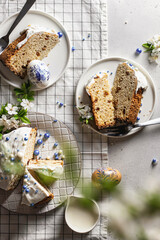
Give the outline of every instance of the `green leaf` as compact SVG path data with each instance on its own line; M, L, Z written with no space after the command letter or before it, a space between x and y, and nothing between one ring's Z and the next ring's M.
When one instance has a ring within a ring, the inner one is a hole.
M27 110L23 108L21 108L21 109L18 113L18 117L22 117L26 116L27 112Z
M30 101L34 101L34 97L32 96L28 96L28 100Z
M26 88L26 84L24 82L21 87L23 91L24 90L25 92Z
M146 199L147 207L148 211L152 212L150 213L157 212L159 210L160 212L160 194L157 192L158 193L154 193L147 196Z
M0 140L2 140L3 135L0 133Z
M140 227L141 229L140 230L137 234L137 240L149 240L144 230L145 229L142 229L141 225Z
M58 178L55 178L52 171L50 170L42 169L42 170L40 169L36 171L35 171L39 178L42 182L44 184L48 186L52 185L57 179Z
M79 118L80 122L83 122L84 119L81 117Z
M30 81L26 82L21 85L21 88L15 88L14 90L15 94L18 98L17 99L18 102L21 102L23 98L24 99L28 99L29 101L33 101L34 99L34 93L35 92L31 91L32 83L31 85Z
M145 48L150 48L151 44L147 43L145 43L141 45Z
M4 133L3 132L4 126L0 126L0 134Z
M14 91L16 95L16 96L20 94L23 94L23 90L18 88L15 88Z
M18 120L19 118L17 114L15 115L14 116L15 120Z
M82 122L83 123L84 121L87 125L89 122L89 120L93 120L94 119L93 116L88 119L84 118L83 119L81 115L79 119L81 123Z
M26 89L30 90L32 86L31 82L29 80L26 84Z
M17 102L21 102L20 103L23 101L19 98L17 98Z
M7 130L3 133L8 133L12 131L11 129L9 130L10 129Z
M29 119L26 117L20 117L21 121L27 124L30 124L31 123Z
M154 45L153 45L149 43L145 43L141 45L146 49L147 49L145 52L151 51L155 48Z
M8 103L6 104L1 106L0 115L0 116L8 114L8 111L4 108L6 107Z

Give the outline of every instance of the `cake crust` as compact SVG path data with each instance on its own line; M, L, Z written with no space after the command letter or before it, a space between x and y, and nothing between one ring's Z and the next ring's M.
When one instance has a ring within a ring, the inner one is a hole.
M136 122L137 118L137 116L139 112L141 105L141 101L143 97L142 94L143 96L143 89L141 88L139 88L137 92L134 96L131 103L129 114L127 121L128 122L134 124Z
M34 205L36 206L34 207L39 206L45 204L52 200L54 197L54 196L50 191L50 195L42 200L43 201L40 201Z

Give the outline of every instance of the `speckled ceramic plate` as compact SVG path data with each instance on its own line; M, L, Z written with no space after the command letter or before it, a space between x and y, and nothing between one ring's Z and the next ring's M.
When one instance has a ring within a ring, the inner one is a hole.
M154 108L156 99L156 92L153 80L152 79L148 72L142 66L135 62L129 59L118 57L109 57L105 59L103 59L98 61L92 65L85 71L81 77L77 86L76 95L76 102L77 108L83 105L81 103L90 105L91 107L91 102L90 98L86 92L85 87L93 75L99 72L105 72L109 71L108 76L109 74L109 79L110 87L114 86L113 85L115 74L119 63L126 62L126 61L132 64L139 69L140 72L145 76L147 80L148 86L147 90L144 92L142 102L141 113L139 114L140 120L139 122L144 122L150 119L153 113ZM107 135L107 134L99 131L94 121L95 120L89 122L89 124L85 125L98 133L103 135ZM127 134L123 136L119 136L116 138L118 138L130 135L140 130L140 128L139 128L131 130L128 134Z
M70 41L67 32L60 22L53 17L46 13L40 11L34 10L30 10L21 21L17 26L10 36L10 43L18 37L20 32L30 24L32 24L54 29L57 32L62 32L64 36L60 39L60 43L57 44L51 51L48 55L48 57L43 59L44 62L48 65L50 72L50 81L48 87L55 83L62 75L65 71L69 61L71 48L70 45ZM6 67L0 61L0 74L3 80L7 82L9 84L15 87L20 87L23 81L24 81L15 75ZM15 13L15 14L6 19L0 26L0 37L4 36L7 32L9 28L12 24L16 17L17 17L18 13ZM36 87L33 87L33 90L43 90ZM27 80L27 76L26 78L25 80Z
M72 194L78 182L80 176L81 170L81 158L80 153L77 142L74 136L68 127L60 121L54 122L55 119L50 116L39 113L29 113L28 117L29 117L32 127L37 127L38 131L38 137L41 132L42 136L46 131L50 133L50 137L45 143L44 147L41 146L39 149L42 159L50 156L52 160L55 149L54 150L53 146L55 142L59 142L59 148L61 149L61 143L66 143L65 147L67 146L68 150L72 148L74 151L74 157L72 163L64 159L64 173L61 179L60 179L54 183L50 190L54 195L54 199L44 205L36 207L30 207L25 205L21 205L22 189L22 179L17 187L12 191L7 191L0 189L0 204L4 207L11 211L24 214L38 214L42 213L47 212L54 209L60 205L66 200L68 196ZM70 156L67 156L67 159L70 159ZM69 154L70 150L66 152Z

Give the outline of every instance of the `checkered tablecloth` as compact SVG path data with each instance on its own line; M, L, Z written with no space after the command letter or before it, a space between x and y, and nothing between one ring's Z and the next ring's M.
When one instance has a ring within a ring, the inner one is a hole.
M84 70L97 60L106 57L107 53L107 15L106 0L37 0L32 9L36 9L44 11L57 18L66 28L69 34L71 40L71 44L76 50L72 53L68 68L64 75L58 82L48 89L36 93L35 104L33 111L45 113L53 116L65 123L69 127L76 137L82 153L82 177L91 177L92 172L98 167L108 165L107 150L107 139L94 133L81 125L74 101L77 83ZM67 240L74 239L107 239L106 221L101 217L96 227L89 234L78 234L70 230L65 221L64 217L65 205L42 215L25 215L12 213L0 206L0 240L15 239L27 239L31 240L36 239L42 240L47 239ZM1 22L9 16L21 9L25 1L23 0L0 0L0 20ZM0 99L2 104L7 102L14 102L13 93L13 88L1 80L0 89ZM65 103L66 107L59 108L56 103L58 101ZM85 37L85 41L81 40Z

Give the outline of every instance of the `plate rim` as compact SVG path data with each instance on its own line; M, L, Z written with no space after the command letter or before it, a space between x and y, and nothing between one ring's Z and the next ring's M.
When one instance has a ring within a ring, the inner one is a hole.
M57 80L53 82L53 83L48 86L44 86L43 88L33 88L34 91L40 91L46 89L50 87L58 81L62 76L65 72L68 66L70 60L71 54L71 41L68 32L62 23L56 18L50 14L46 12L40 10L34 9L36 10L29 10L26 15L29 13L43 15L48 18L49 18L54 22L59 25L60 25L61 28L64 29L65 34L67 42L68 48L68 54L67 61L65 67L58 77L57 76ZM0 24L0 28L10 19L13 17L14 17L19 14L20 11L18 11L12 14L1 22ZM7 83L11 86L13 87L17 87L17 85L11 84L13 83L4 77L0 70L0 77Z
M60 124L65 125L66 128L71 132L73 137L77 144L77 146L79 158L80 165L79 174L77 181L73 188L73 191L68 195L66 195L66 199L61 202L60 204L53 208L47 211L37 212L39 211L32 213L38 215L39 215L52 211L61 206L68 198L68 196L73 196L73 194L78 185L78 183L79 183L82 171L82 154L80 149L79 144L75 136L69 127L64 123L60 120L59 120L55 117L48 114L47 114L40 112L36 112L28 111L28 115L33 114L38 114L48 117L52 118L53 120L57 120ZM27 212L10 210L3 204L0 204L0 206L4 207L6 209L11 212L20 214L24 214L26 215L33 214L31 213ZM18 182L18 185L15 187L17 188L19 184ZM0 189L3 191L6 191L2 189ZM29 124L29 127L31 124L33 123ZM25 205L23 205L24 207L25 209ZM43 209L43 204L42 207Z
M108 56L108 57L100 59L96 61L92 64L86 69L85 70L82 74L79 80L76 88L75 97L75 102L77 111L80 116L79 110L77 106L78 106L78 87L81 81L84 77L87 72L93 67L99 63L101 62L108 61L118 60L121 61L125 61L129 62L139 68L142 72L143 73L144 71L149 79L150 84L151 82L152 88L153 93L154 91L153 106L152 111L149 115L148 121L152 116L154 112L156 103L157 101L157 97L156 86L151 76L145 68L140 64L129 58L122 57L118 56ZM128 134L121 136L109 136L105 133L100 132L94 128L89 124L84 124L84 126L103 136L110 138L114 138L119 139L127 137L132 135L140 131L144 127L135 128L137 129L132 129Z

